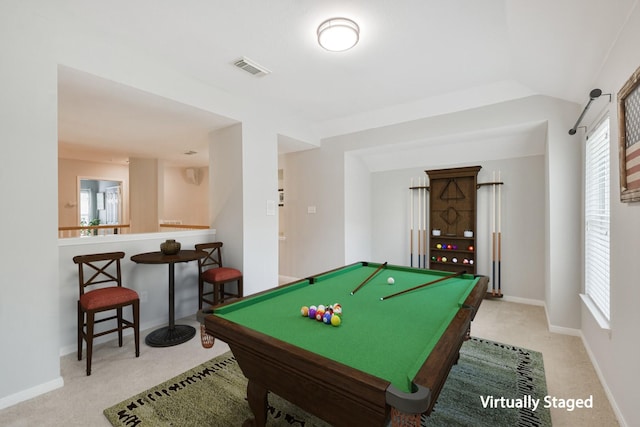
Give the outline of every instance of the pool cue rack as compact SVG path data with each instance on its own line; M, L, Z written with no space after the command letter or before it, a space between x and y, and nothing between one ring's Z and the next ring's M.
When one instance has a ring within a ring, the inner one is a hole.
M502 298L501 283L501 229L495 225L500 217L500 186L505 185L493 171L493 180L489 182L477 182L477 176L482 166L466 167L425 171L429 178L428 183L426 178L411 179L409 200L410 266L421 268L429 268L454 272L465 270L472 274L477 274L476 260L477 248L476 244L477 232L477 190L483 187L491 187L493 204L491 209L492 267L492 289L485 294L489 298Z
M457 273L464 270L471 274L476 274L476 242L477 176L482 166L430 170L425 171L429 178L429 231L428 235L429 261L429 268Z

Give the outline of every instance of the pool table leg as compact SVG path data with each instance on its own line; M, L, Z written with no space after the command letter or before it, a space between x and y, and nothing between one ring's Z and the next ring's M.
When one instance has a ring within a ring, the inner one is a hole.
M247 396L249 405L254 415L255 419L249 419L244 422L243 427L263 427L266 425L267 409L267 389L264 387L249 379L247 387Z

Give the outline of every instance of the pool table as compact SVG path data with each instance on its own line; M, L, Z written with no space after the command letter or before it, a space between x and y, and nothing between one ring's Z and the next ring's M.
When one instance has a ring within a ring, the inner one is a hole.
M205 317L205 330L228 344L248 382L247 391L248 402L255 418L246 421L245 425L265 426L268 390L273 392L335 426L382 426L398 417L418 418L420 414L430 412L453 364L457 361L460 347L468 335L471 322L487 289L488 277L467 274L458 275L448 272L366 262L359 262L246 297L238 301L214 307L211 314ZM336 327L300 315L302 306L340 303L342 307L341 324ZM385 299L381 298L433 281L437 283ZM395 283L389 284L388 277L393 277ZM367 282L352 294L368 278Z

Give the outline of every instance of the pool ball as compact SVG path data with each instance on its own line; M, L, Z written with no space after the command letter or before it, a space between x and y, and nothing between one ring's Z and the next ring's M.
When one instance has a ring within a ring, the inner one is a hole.
M315 319L316 315L316 310L317 310L316 306L310 306L308 312L308 317L311 319Z
M443 248L442 247L442 244L438 243L437 245L436 243L436 248L439 249Z
M301 309L301 314L303 317L307 317L309 312L309 307L305 306L304 305Z
M448 244L447 247L447 249L451 250L452 249L452 245L450 244Z
M458 260L455 256L454 259L453 257L451 261L454 263L457 263L458 261Z
M342 309L341 305L336 303L336 304L333 305L333 308L334 314L339 315L343 314L342 313Z
M395 283L395 281L393 277L389 277L387 280L387 282L390 286L391 285Z
M325 311L322 309L318 308L316 312L316 317L315 315L316 320L321 321L323 320L323 315L324 317Z
M470 259L472 260L469 260L469 264L474 264L474 260Z
M442 257L441 261L442 259L442 262L447 262L447 257Z
M331 324L331 320L333 316L328 312L326 312L323 317L323 319L322 319L325 324Z
M468 250L471 251L475 250L474 249L474 247L475 246L472 245L468 246Z
M326 309L325 305L320 304L320 305L317 306L317 310L327 311L326 310Z
M336 326L336 327L340 325L341 323L341 319L339 316L335 315L333 317L332 315L330 322L332 326Z

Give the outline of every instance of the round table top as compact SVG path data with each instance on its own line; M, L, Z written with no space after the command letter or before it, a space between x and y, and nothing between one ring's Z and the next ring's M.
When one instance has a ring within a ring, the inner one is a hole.
M130 257L131 261L144 264L165 264L187 262L206 257L207 253L203 251L191 250L180 250L177 254L171 255L166 255L159 251L137 254Z

